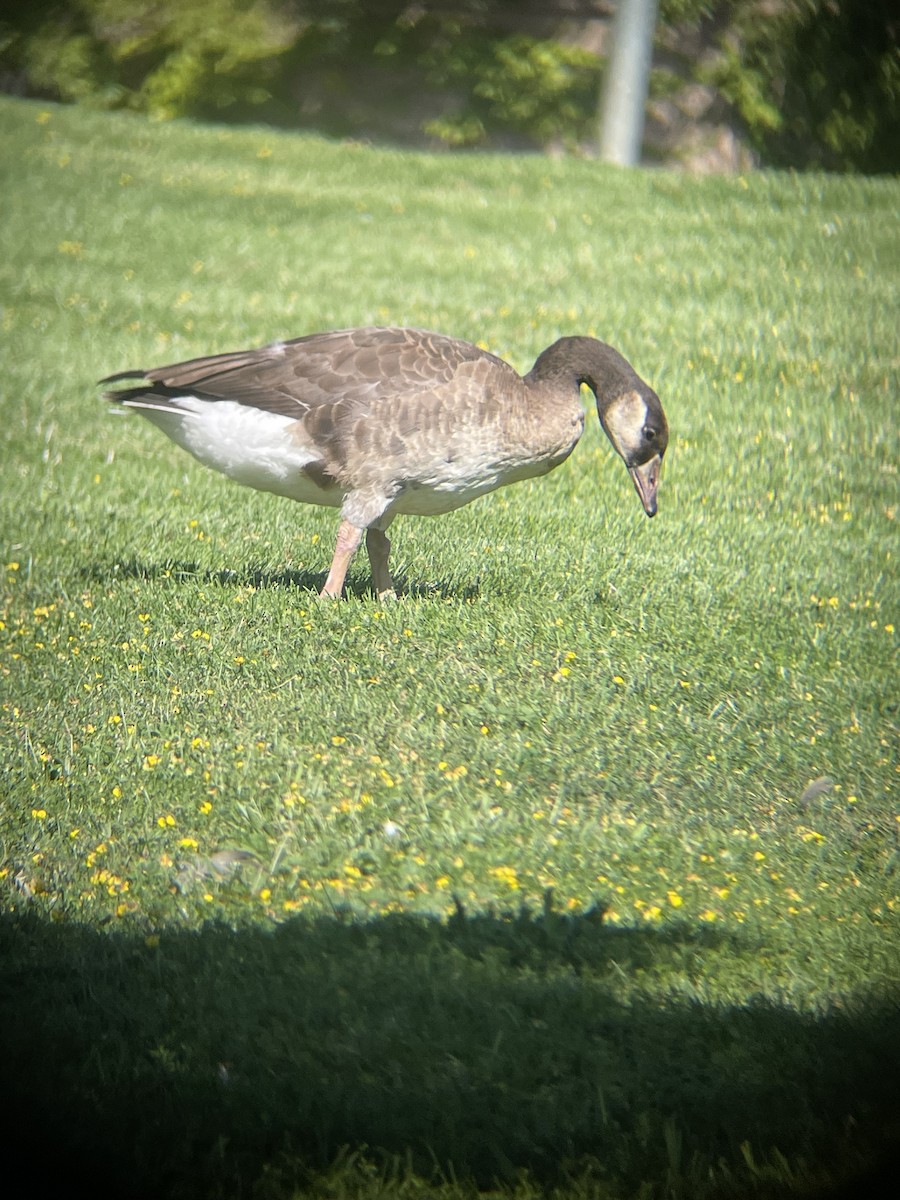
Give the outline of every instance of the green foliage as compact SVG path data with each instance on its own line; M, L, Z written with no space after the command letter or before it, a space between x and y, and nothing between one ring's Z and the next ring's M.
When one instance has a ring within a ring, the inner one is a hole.
M451 7L407 4L397 0L297 0L287 5L269 0L36 0L0 22L0 63L9 78L37 93L105 108L128 107L159 116L255 117L293 126L306 123L337 134L423 131L453 147L514 141L529 145L576 145L592 138L602 64L594 55L560 41L514 32L514 0L461 0ZM714 85L740 122L763 163L889 173L900 168L900 56L890 0L785 0L773 9L759 0L664 0L660 7L661 39L669 48L690 30L717 46L716 55L682 65L682 72Z
M776 163L872 172L897 172L900 168L900 49L894 5L888 0L841 0L840 4L808 1L797 5L797 15L783 65L783 103L785 118L780 136L774 139L771 158Z
M724 98L732 104L753 136L758 147L763 148L767 135L781 127L782 117L780 109L769 99L770 79L763 71L748 64L742 50L732 43L725 42L721 47L720 53L713 65L698 71L700 81L714 84Z
M891 0L786 0L772 13L761 15L758 0L736 0L717 6L719 18L728 22L719 38L719 57L701 71L701 80L713 82L738 113L763 162L775 165L850 171L893 172L900 169L900 54Z
M25 74L31 86L48 94L101 107L130 107L159 116L238 114L278 96L279 105L266 109L290 121L296 82L310 76L326 94L335 70L346 79L342 90L353 94L355 73L414 69L415 80L406 99L411 102L416 90L452 85L462 98L457 113L432 121L427 130L450 144L471 144L499 131L514 131L540 143L555 137L573 140L583 132L592 112L599 64L594 56L554 41L500 34L477 5L463 6L452 16L390 3L376 6L338 2L284 9L266 0L203 0L189 4L171 0L151 4L122 0L78 0L66 9L45 3L42 18L10 25L4 58ZM364 74L365 107L372 108L372 77Z
M43 19L31 29L17 37L10 33L5 37L4 59L24 72L31 87L68 101L83 102L103 107L115 107L123 99L123 90L116 85L112 61L102 42L92 35L80 5L74 5L68 12L62 12L51 7L41 13Z
M431 57L431 74L437 83L462 82L469 99L456 115L434 120L427 125L427 131L452 144L472 144L486 139L488 129L516 131L544 144L558 136L570 142L585 134L594 109L600 65L596 56L578 48L551 41L518 35L481 45L467 42L439 58Z
M718 6L716 0L660 0L658 8L658 19L666 25L673 26L692 24L712 16Z
M276 58L291 45L296 29L276 8L258 0L205 0L187 5L178 0L163 0L150 4L136 4L129 0L77 0L65 6L45 4L37 20L9 40L6 53L17 61L35 87L68 100L83 101L98 107L130 107L162 118L209 114L264 102L270 95L265 83L274 75Z

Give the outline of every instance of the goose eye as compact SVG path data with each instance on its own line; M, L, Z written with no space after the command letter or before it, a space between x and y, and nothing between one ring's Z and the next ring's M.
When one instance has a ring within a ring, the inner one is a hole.
M643 437L647 442L652 441L656 435L656 429L650 425L644 425L642 432Z

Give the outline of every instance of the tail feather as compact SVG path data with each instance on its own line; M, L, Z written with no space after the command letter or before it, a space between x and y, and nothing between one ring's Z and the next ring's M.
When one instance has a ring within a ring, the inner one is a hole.
M197 358L183 362L153 368L149 370L133 369L111 375L99 380L101 384L114 383L128 379L144 379L153 383L193 390L193 385L202 384L247 367L258 367L268 360L281 358L284 354L284 343L274 343L261 349L232 352Z
M107 376L98 381L100 385L114 383L128 379L147 379L149 376L148 371L131 369Z
M266 358L283 355L283 349L279 352L267 347L262 350L239 351L212 356L198 358L184 362L156 368L142 374L151 381L184 388L192 385L206 383L219 377L247 367L259 367Z
M176 402L188 395L201 399L215 399L215 397L206 397L197 389L174 388L161 384L144 383L144 385L129 388L108 390L103 393L104 398L127 407L161 410L183 414L185 409ZM135 373L126 373L100 382L109 382L129 377L134 378Z
M130 408L162 410L177 413L184 413L183 409L173 402L173 396L166 394L161 394L145 388L135 388L117 391L108 391L103 393L105 398Z

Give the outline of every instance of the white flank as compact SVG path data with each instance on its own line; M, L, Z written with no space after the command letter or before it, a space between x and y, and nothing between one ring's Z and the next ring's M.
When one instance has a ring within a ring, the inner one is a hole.
M169 401L170 408L147 407L139 401L124 404L134 408L165 432L171 439L203 464L246 486L278 494L301 502L339 506L342 498L339 488L325 490L315 485L302 469L317 459L317 455L295 435L300 425L295 419L232 401L210 401L186 394Z

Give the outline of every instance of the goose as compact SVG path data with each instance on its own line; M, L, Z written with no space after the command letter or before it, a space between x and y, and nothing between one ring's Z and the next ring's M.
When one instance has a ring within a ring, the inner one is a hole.
M302 502L338 508L341 516L333 558L320 596L339 599L351 559L365 537L373 585L378 599L396 598L389 567L388 528L397 514L433 515L448 512L500 487L554 470L570 455L584 430L581 384L593 391L601 426L629 472L647 516L656 514L659 476L668 438L667 422L659 398L618 351L594 337L564 336L544 350L524 378L504 360L465 340L411 328L365 327L312 334L250 350L211 355L148 370L127 370L101 380L102 385L142 381L104 393L107 398L146 417L203 464L245 485Z

